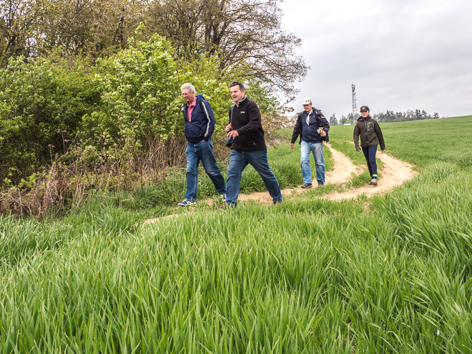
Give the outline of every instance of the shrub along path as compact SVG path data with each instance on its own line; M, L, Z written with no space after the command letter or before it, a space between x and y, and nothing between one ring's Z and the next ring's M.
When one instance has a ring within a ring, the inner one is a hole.
M341 152L334 149L330 144L325 144L331 151L334 162L334 166L333 170L326 173L326 179L327 185L333 185L339 190L333 189L330 193L312 197L338 201L349 199L353 199L361 195L371 196L375 194L385 193L390 191L416 176L419 173L413 170L414 165L408 163L398 159L386 152L377 151L377 156L382 161L383 165L380 178L377 186L365 185L353 189L344 188L352 179L367 170L366 165L356 166L351 159ZM253 201L267 205L272 205L272 199L267 191L248 194L240 194L237 200L242 202ZM282 194L285 199L294 197L298 194L304 193L310 190L302 189L300 186L295 188L287 188L282 190ZM174 214L165 217L149 219L144 222L144 224L156 222L163 218L173 218L182 214ZM202 202L209 204L213 203L215 199L208 199ZM191 208L187 211L194 212L195 208Z

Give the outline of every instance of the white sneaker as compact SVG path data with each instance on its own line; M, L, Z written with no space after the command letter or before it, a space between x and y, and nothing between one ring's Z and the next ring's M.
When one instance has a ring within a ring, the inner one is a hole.
M377 184L377 179L376 178L372 178L371 183L370 181L369 185L373 185L376 186Z
M188 206L196 205L196 202L188 200L184 200L184 201L178 203L178 205L183 207Z

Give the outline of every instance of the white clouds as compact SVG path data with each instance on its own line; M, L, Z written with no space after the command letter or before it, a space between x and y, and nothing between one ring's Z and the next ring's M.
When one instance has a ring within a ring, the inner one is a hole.
M357 1L335 0L328 2L315 2L308 0L289 0L281 6L284 12L283 22L286 29L303 39L303 47L299 50L311 68L304 82L297 85L301 91L294 104L297 110L301 108L302 97L312 97L316 106L324 111L325 115L346 114L351 111L351 83L356 83L358 103L372 106L374 111L424 109L429 113L437 112L445 116L472 114L472 23L468 18L472 10L472 2L460 0L440 1L408 0L361 0Z

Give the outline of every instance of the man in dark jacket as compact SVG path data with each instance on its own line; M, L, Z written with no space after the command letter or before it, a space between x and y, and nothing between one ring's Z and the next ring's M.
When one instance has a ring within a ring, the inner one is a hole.
M181 206L196 205L195 201L197 196L198 176L198 166L201 161L206 172L219 192L225 200L226 195L226 191L224 179L217 165L215 157L213 153L213 145L211 137L215 127L215 118L211 107L208 101L206 101L202 95L196 95L194 85L187 83L181 86L182 95L186 102L182 107L182 111L185 123L185 134L187 141L186 155L187 161L187 170L186 174L187 180L187 189L184 200L178 203Z
M230 110L230 124L225 128L228 133L228 137L233 139L232 150L228 167L227 190L227 195L226 204L230 206L236 206L240 188L240 184L242 172L248 164L252 165L262 178L273 200L274 204L280 203L283 199L278 181L268 164L267 149L264 137L264 133L261 122L261 115L258 107L256 103L247 99L243 84L234 81L230 86L230 90L231 96L234 102L234 106Z
M311 99L305 98L303 102L304 111L298 114L291 141L292 150L298 137L300 134L301 154L301 165L303 180L302 188L312 188L312 174L309 162L310 151L314 157L316 168L316 175L318 186L323 186L325 183L325 165L323 151L323 141L329 141L328 132L330 127L329 123L320 110L313 108Z
M370 109L366 106L362 106L360 110L361 112L361 116L357 121L357 123L354 129L353 136L355 146L357 152L360 152L359 135L361 139L361 145L368 167L371 177L370 185L377 185L377 181L378 177L377 172L376 154L378 145L380 142L381 150L385 150L385 144L380 127L377 121L370 117Z

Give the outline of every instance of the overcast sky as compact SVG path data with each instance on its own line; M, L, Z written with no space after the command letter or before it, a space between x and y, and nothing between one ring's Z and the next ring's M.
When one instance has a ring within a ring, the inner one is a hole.
M328 1L298 0L288 0L280 6L283 11L283 24L285 29L301 38L303 43L296 53L303 56L311 68L302 83L295 83L300 92L293 104L297 112L302 110L301 102L304 97L311 98L315 107L321 110L328 119L334 112L338 118L352 111L351 84L356 84L357 106L368 105L373 113L389 110L402 111L420 109L432 114L436 112L446 117L472 114L472 0L332 0Z

